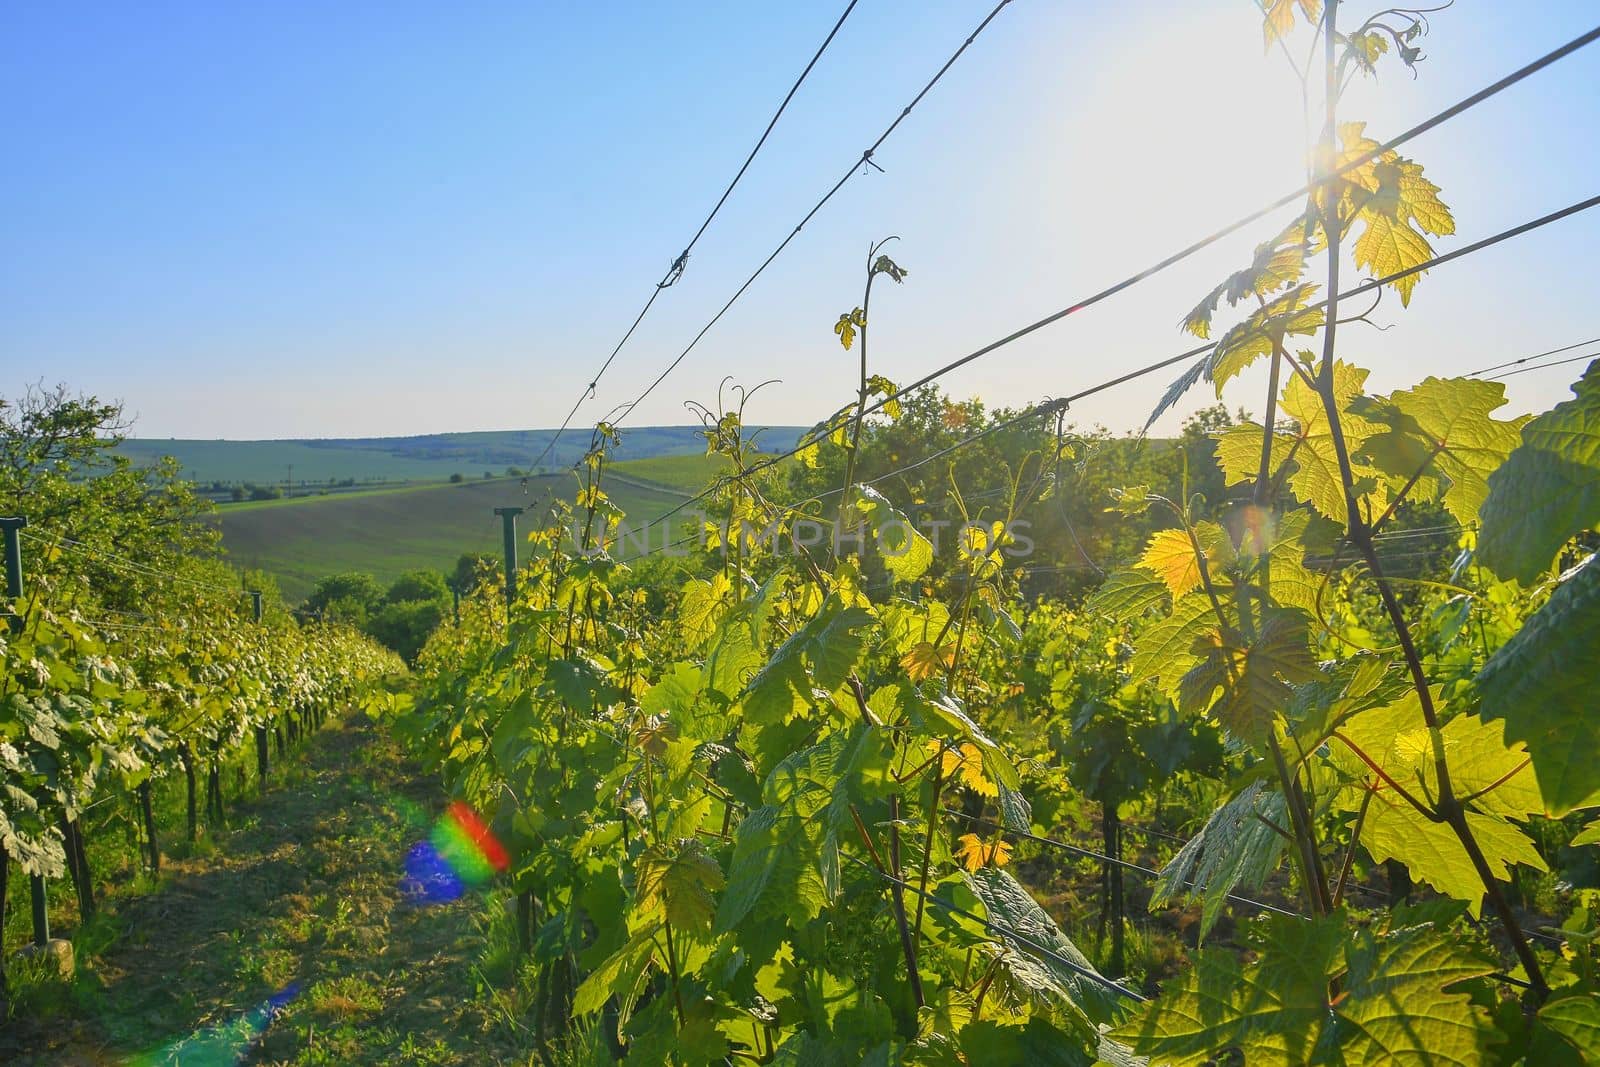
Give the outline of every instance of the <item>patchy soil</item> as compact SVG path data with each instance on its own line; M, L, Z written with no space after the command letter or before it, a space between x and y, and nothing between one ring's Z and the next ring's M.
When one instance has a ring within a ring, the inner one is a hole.
M414 906L401 895L402 862L409 846L425 837L442 804L432 780L406 761L380 728L360 716L330 725L285 764L264 798L236 807L211 856L166 860L160 887L144 895L114 895L104 902L110 942L80 961L81 974L47 1017L17 1018L0 1033L0 1061L9 1064L445 1064L530 1063L531 1039L496 989L510 970L499 911L475 895L444 905Z

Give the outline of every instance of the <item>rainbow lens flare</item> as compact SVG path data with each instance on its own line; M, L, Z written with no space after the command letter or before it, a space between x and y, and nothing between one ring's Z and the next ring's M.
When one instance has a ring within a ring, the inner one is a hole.
M506 869L509 861L505 850L480 818L464 803L454 801L435 825L428 840L415 844L406 856L401 891L413 903L444 903L458 899L470 888L476 888L488 883L496 873Z
M299 993L299 984L292 984L237 1019L213 1025L155 1051L137 1056L128 1061L129 1067L164 1067L169 1064L184 1067L231 1067L242 1062L281 1012Z

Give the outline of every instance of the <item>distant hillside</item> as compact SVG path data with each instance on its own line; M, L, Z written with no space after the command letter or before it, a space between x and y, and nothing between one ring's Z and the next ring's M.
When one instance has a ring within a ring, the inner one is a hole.
M263 569L276 576L287 600L303 600L318 578L341 571L363 571L386 584L405 570L420 568L448 571L462 552L501 553L501 523L492 510L501 506L540 507L551 491L570 500L578 485L573 476L566 473L526 479L503 478L401 489L379 490L220 506L219 516L224 546L234 564ZM640 526L684 500L684 493L618 481L606 485L610 497L628 513L629 522Z
M252 441L178 439L128 439L120 449L136 463L147 464L169 455L179 462L186 478L199 483L282 485L291 477L296 490L350 481L360 485L415 482L444 482L456 473L467 479L504 475L510 467L525 472L538 458L555 432L549 429L455 433L386 438L308 439ZM704 440L696 426L626 428L616 455L619 460L694 454L704 451ZM547 471L561 470L581 457L591 437L587 428L567 431L541 466ZM775 450L793 445L803 427L772 427L766 431L765 444Z

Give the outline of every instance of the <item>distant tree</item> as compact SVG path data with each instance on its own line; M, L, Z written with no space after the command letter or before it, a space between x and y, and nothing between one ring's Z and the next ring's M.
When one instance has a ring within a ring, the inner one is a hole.
M484 471L482 474L482 480L489 480L493 478L492 472L488 471Z
M305 610L329 620L343 621L361 627L365 626L384 601L384 591L371 575L359 572L346 572L327 576L319 580L305 602Z
M449 477L449 482L453 484L461 484L465 479L463 474L459 472L454 472Z
M283 490L276 486L249 486L248 500L255 501L274 500L283 498Z
M246 492L243 486L236 485L231 490L230 497L233 502L243 502L246 498Z
M72 572L96 606L156 615L181 598L178 585L163 576L191 568L214 568L219 535L217 524L200 520L213 506L180 477L180 465L169 457L141 466L116 451L127 425L120 405L70 391L66 386L36 386L10 397L0 396L0 515L26 515L32 531L47 542L70 537L75 551L56 559L47 553L30 553L29 572L44 577ZM140 571L112 562L112 557L140 561Z
M521 477L525 472L521 469L514 466L508 466L505 470L505 475L512 477Z
M480 582L494 575L499 565L495 556L481 553L464 553L459 556L449 582L450 587L464 596L472 592Z
M386 604L408 603L422 601L450 601L450 590L444 575L436 571L420 569L406 572L397 578L390 586L383 599Z
M413 600L385 604L368 623L367 632L409 661L414 661L430 635L445 617L447 606L436 600Z

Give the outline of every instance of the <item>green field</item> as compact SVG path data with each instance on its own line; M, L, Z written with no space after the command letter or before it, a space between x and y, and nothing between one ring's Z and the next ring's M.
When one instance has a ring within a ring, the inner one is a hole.
M492 509L501 506L541 507L551 491L570 500L577 484L569 474L528 478L525 492L521 480L512 478L230 505L218 509L224 544L234 564L262 569L276 576L287 601L301 601L320 577L342 571L363 571L386 583L408 569L425 568L448 571L462 552L501 552L501 524ZM636 524L652 519L683 500L683 493L617 482L607 488L611 496Z
M721 458L704 455L702 451L694 454L657 456L648 458L619 461L611 470L631 481L654 484L692 493L704 488L726 464Z
M185 478L200 483L284 485L291 478L296 489L350 479L362 484L386 482L444 482L454 473L472 481L486 474L503 475L509 466L527 470L540 458L554 431L546 430L457 433L386 438L312 439L249 441L173 439L127 439L118 448L140 466L170 455L178 460ZM617 459L702 454L705 442L698 427L634 427L623 430ZM590 432L581 428L566 432L540 467L556 471L578 461L589 444ZM767 431L770 446L792 442L802 430L797 427L775 427Z

